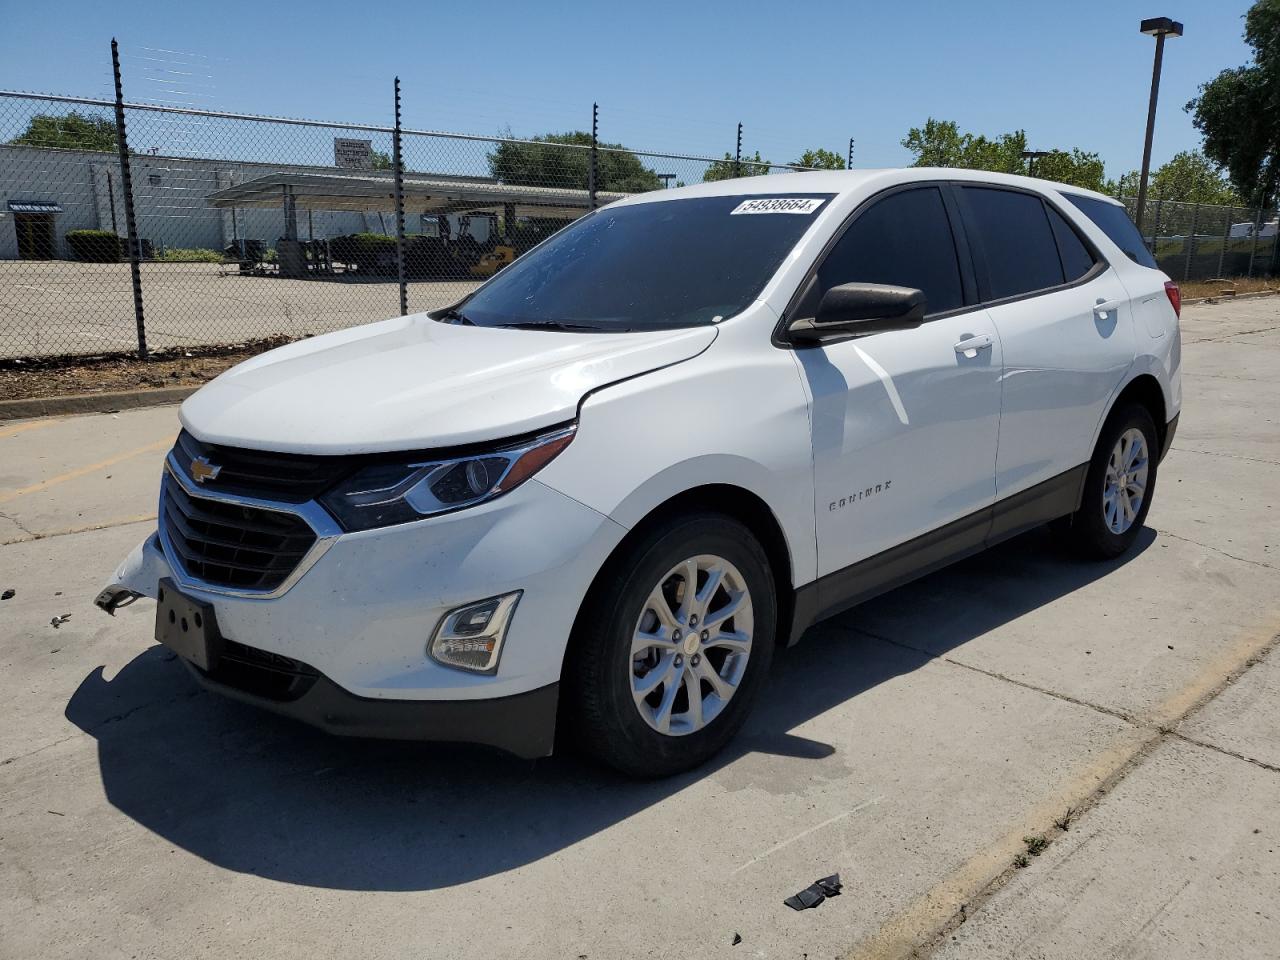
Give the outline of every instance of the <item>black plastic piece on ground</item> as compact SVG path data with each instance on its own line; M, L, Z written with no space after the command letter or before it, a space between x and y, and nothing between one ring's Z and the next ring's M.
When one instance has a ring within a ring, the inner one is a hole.
M838 873L820 879L791 897L784 899L784 904L797 911L816 907L829 897L840 896L842 888Z

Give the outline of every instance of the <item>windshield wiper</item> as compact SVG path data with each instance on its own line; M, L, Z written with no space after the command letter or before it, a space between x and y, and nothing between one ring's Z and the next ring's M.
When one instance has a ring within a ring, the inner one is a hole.
M527 330L542 329L565 331L616 332L630 332L629 329L613 329L594 325L550 320L552 321L526 321L495 325L502 328Z

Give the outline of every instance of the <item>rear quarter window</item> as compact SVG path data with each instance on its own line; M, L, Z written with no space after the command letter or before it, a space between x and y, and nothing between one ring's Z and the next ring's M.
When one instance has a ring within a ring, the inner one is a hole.
M1153 269L1158 269L1157 263L1128 215L1124 207L1091 197L1064 193L1064 197L1091 220L1099 228L1134 262Z
M1095 263L1094 256L1077 234L1060 213L1051 207L1046 207L1061 258L1066 282L1072 282L1086 275L1093 267Z

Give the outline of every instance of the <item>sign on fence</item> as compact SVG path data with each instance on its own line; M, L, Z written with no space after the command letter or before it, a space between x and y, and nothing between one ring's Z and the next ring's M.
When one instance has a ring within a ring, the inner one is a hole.
M371 170L373 166L371 140L334 137L333 141L335 166L342 169Z

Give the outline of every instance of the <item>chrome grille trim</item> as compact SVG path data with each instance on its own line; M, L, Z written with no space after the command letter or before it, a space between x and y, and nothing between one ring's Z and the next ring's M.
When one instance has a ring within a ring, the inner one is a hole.
M166 558L180 587L205 593L249 599L275 599L286 594L328 550L343 532L336 522L316 501L288 504L246 496L219 492L197 486L187 478L171 450L166 458L158 511L158 535ZM182 563L181 555L172 542L165 519L166 484L177 483L188 497L292 515L303 520L316 534L315 542L290 573L277 587L269 590L229 587L191 574Z

